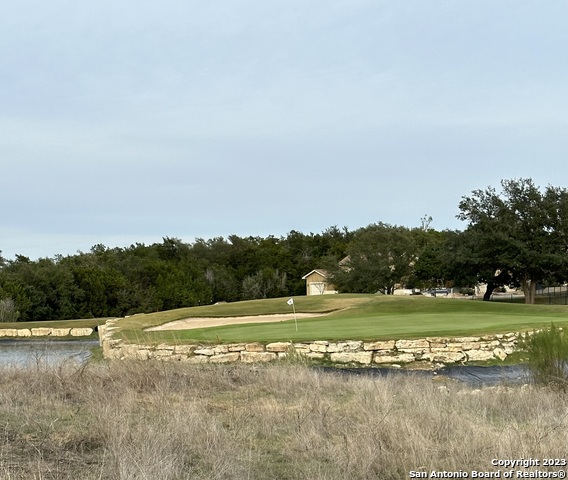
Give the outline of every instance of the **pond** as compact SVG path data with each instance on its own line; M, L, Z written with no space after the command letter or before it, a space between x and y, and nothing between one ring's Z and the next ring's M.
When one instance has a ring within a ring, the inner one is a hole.
M505 384L521 384L529 382L528 370L523 365L489 366L479 366L460 365L456 366L447 366L434 371L428 370L411 370L382 367L363 368L313 367L321 371L351 375L376 377L410 375L434 378L450 378L478 387ZM2 339L0 343L0 366L32 367L37 366L56 366L64 362L84 363L91 357L91 349L99 345L99 340L16 340Z
M74 362L80 364L84 363L91 357L91 349L99 345L99 340L10 340L4 339L0 341L0 367L5 366L30 367L41 365L55 366L64 362Z
M325 367L316 367L324 371L350 375L378 377L391 376L418 376L428 378L448 378L460 381L472 386L479 387L497 385L503 384L508 385L529 383L529 373L527 368L522 365L484 366L457 365L459 366L447 366L434 371L430 370L417 370L381 367L373 368L347 368Z

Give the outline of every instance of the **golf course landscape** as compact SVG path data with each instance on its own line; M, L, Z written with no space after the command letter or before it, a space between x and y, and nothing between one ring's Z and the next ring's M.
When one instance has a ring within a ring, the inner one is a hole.
M209 306L185 308L151 314L127 317L116 322L115 336L129 342L152 344L173 342L177 344L198 342L203 343L299 341L322 340L384 340L421 338L432 336L457 336L480 335L531 330L549 326L551 322L561 327L568 324L568 307L555 305L530 305L460 299L432 298L421 296L404 297L360 294L341 294L333 295L294 297L294 307L297 314L321 314L315 316L294 320L291 306L287 302L288 298L280 298L216 304ZM217 319L223 317L263 317L289 314L288 320L265 323L242 323L210 327L191 328L191 319ZM148 331L148 329L187 319L188 329Z
M535 384L475 388L440 375L426 377L413 370L406 375L385 374L378 377L343 373L341 369L319 369L285 357L281 362L247 365L246 355L274 355L244 351L225 354L241 356L241 361L228 364L151 361L93 361L81 366L46 367L39 363L29 370L3 368L0 412L5 420L0 471L1 478L106 479L275 479L405 479L435 472L501 472L490 463L494 458L565 458L568 430L565 391ZM565 328L568 307L496 303L457 299L363 295L332 295L313 297L280 298L212 305L113 319L112 337L122 344L158 344L160 349L197 348L204 350L245 342L247 346L276 341L296 342L324 339L319 346L331 346L334 339L376 343L431 336L481 336L502 332L531 331L552 324ZM254 321L283 317L287 320L265 323L240 323L195 329L191 322ZM149 331L179 321L188 323L186 329Z

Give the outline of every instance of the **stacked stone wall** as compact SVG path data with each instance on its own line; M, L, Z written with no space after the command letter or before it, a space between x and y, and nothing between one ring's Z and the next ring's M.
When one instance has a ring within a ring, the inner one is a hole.
M52 328L41 327L35 328L0 329L0 337L49 337L47 336L56 337L63 337L67 336L78 337L90 336L93 332L93 328Z
M104 357L112 359L127 359L175 361L200 364L205 363L220 363L241 362L246 363L267 362L285 358L292 351L310 359L337 364L354 364L363 366L397 364L408 364L416 362L428 362L434 364L451 364L498 359L503 361L518 348L520 334L513 333L465 337L430 337L422 339L413 339L366 341L344 341L276 342L265 344L256 342L213 345L194 344L172 345L165 344L153 345L129 344L112 337L113 324L108 322L103 328L98 327Z

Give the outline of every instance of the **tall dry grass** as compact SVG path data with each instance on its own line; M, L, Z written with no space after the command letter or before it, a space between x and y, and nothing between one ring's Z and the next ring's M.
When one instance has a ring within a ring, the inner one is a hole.
M553 322L549 328L538 331L533 331L531 335L525 334L522 340L523 348L529 353L529 369L532 378L535 383L548 385L566 391L568 390L568 333L561 328L557 327Z
M503 387L477 390L452 382L444 383L422 378L365 378L326 373L295 365L250 366L196 366L149 362L122 362L72 367L50 368L39 365L26 371L6 368L0 371L0 479L144 479L153 480L196 479L406 479L410 470L491 470L491 458L566 458L568 439L568 402L562 393L542 387Z

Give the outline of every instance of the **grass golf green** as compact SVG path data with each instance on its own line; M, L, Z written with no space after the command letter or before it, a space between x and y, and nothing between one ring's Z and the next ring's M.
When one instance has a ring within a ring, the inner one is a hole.
M329 340L378 340L382 339L417 338L429 336L465 336L528 330L548 326L552 322L559 326L568 326L568 307L553 305L530 305L443 298L428 298L420 296L404 297L345 294L341 295L294 297L296 313L326 313L325 316L297 319L297 331L294 319L271 323L252 323L173 331L146 331L147 328L186 318L211 318L292 313L293 309L287 302L288 298L269 299L187 308L152 314L132 316L118 321L116 335L130 342L155 344L162 343L185 343L196 342L209 343Z

